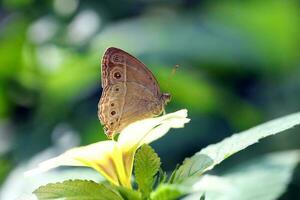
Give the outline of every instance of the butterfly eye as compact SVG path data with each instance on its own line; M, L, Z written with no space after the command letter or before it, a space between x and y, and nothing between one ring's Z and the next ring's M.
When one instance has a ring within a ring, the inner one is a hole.
M114 74L114 78L119 79L121 78L121 74L119 72L115 72Z
M111 103L112 108L114 105L114 103Z
M117 113L115 111L111 111L111 115L115 115Z

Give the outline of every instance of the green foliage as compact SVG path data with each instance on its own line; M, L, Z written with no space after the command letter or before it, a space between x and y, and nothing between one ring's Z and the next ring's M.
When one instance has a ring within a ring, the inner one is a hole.
M178 163L175 168L171 174L168 181L169 183L173 183L174 181L175 176L176 178L176 173L177 173L180 166Z
M225 139L217 144L211 145L203 149L190 158L186 159L177 171L174 178L174 182L180 182L185 181L188 179L198 177L206 171L211 169L225 159L234 154L257 142L261 139L268 136L276 134L300 124L300 113L296 113L280 118L276 119L234 135L230 137Z
M259 51L256 55L266 62L270 62L274 61L287 63L294 59L298 55L295 51L296 45L292 42L296 34L299 34L299 29L296 24L298 23L299 13L298 9L295 6L297 1L292 0L290 1L249 1L245 2L237 1L229 3L225 1L215 6L212 13L213 17L222 23L225 23L233 28L237 28L241 31L251 35L255 38L251 45L255 46ZM266 53L272 57L265 58ZM267 8L269 12L265 12ZM282 54L283 52L287 53Z
M10 165L12 164L7 161L3 159L0 159L0 185L6 177L8 173L12 166Z
M81 200L85 199L94 200L122 200L123 198L110 186L96 183L92 181L80 180L69 180L61 183L48 184L44 186L39 187L34 193L38 198L40 200L56 200L60 199L73 200Z
M142 198L141 193L135 190L133 190L123 187L117 187L117 189L122 197L123 197L124 200L141 200Z
M189 178L193 178L193 177L201 175L205 170L213 164L213 160L208 156L203 154L196 154L190 158L186 158L181 166L172 173L173 176L172 177L171 182L179 183L185 181Z
M16 8L24 7L28 6L32 4L33 0L4 0L2 1L4 6L11 9Z
M148 145L143 145L137 152L135 158L134 169L137 185L138 183L139 190L142 194L143 198L148 198L153 186L154 182L154 176L156 175L160 168L160 159L153 149Z
M205 194L203 194L202 196L201 194L200 200L205 200Z
M275 200L283 194L287 187L293 174L293 171L299 162L300 158L300 151L288 151L276 153L268 154L258 158L252 159L242 164L232 168L222 176L207 176L203 179L198 180L197 185L197 192L188 196L185 200L199 200L199 195L205 192L206 200L219 200L223 199L234 200L247 200L251 199L260 200Z
M161 184L155 191L151 193L151 200L175 200L179 198L179 197L183 195L183 194L180 189L176 185L168 184Z
M157 178L157 184L161 184L166 182L168 177L166 172L164 172L160 167L159 172Z

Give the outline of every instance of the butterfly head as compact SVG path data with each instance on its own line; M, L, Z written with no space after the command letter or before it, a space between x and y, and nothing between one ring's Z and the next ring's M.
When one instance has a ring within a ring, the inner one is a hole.
M165 106L168 102L172 101L171 100L171 94L167 93L163 93L161 97L161 98L164 103Z

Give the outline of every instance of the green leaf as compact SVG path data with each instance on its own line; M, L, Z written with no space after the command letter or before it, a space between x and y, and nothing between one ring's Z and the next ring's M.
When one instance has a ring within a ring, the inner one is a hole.
M166 182L168 177L166 172L164 171L160 168L159 171L157 178L157 184L161 184Z
M268 136L276 134L300 124L300 112L276 119L255 127L234 135L216 144L210 145L194 155L190 158L186 159L177 171L174 178L174 182L178 182L177 183L190 180L199 176L205 172L211 169L216 165L220 163L225 159L234 154L259 141L259 140Z
M175 176L176 178L176 174L180 166L178 163L175 168L171 174L169 179L168 182L172 184L174 181Z
M156 175L160 168L160 159L153 149L148 145L143 145L138 151L136 154L135 159L134 168L135 166L135 173L136 181L141 192L143 196L143 198L147 198L152 190L152 189L154 182L154 176Z
M205 200L205 194L203 194L200 196L200 200Z
M125 200L141 200L142 198L141 193L135 190L131 190L127 188L123 187L117 187L117 189L123 198Z
M293 171L299 162L300 160L300 150L297 151L290 151L268 154L261 157L249 161L233 168L222 177L205 175L205 178L199 180L194 186L197 192L185 198L185 200L199 200L199 195L205 193L206 200L248 200L252 199L259 200L274 200L279 198L285 191L293 175Z
M39 187L38 189L33 192L39 200L56 200L60 199L71 200L123 200L123 198L119 195L117 191L116 191L108 185L100 184L92 181L82 180L68 180L61 183L51 183L44 186Z
M179 198L179 197L183 195L183 192L179 189L181 188L176 186L178 185L168 184L161 184L155 191L151 193L151 200L175 200Z

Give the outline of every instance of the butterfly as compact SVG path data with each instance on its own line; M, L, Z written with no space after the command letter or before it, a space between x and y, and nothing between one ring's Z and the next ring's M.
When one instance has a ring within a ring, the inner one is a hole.
M136 121L160 115L164 110L165 105L170 101L171 97L170 93L161 93L157 80L148 68L143 63L133 56L126 52L118 48L110 47L105 52L102 59L102 66L101 70L102 76L102 85L103 91L98 106L98 117L101 123L104 127L105 134L110 138L112 138L123 129L130 124Z

